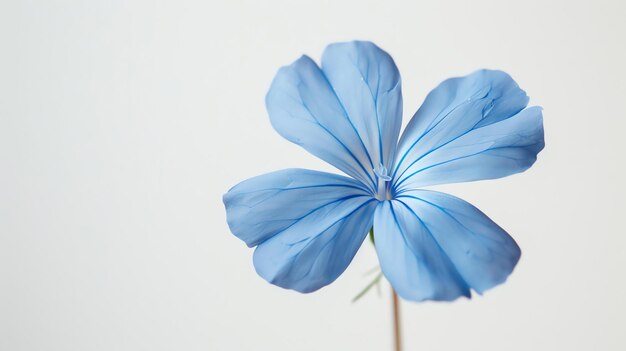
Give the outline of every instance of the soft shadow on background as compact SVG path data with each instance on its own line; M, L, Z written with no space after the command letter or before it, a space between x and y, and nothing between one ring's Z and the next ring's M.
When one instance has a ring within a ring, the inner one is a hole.
M438 187L473 203L512 234L523 250L521 261L507 283L473 299L451 303L402 304L406 350L625 350L626 296L625 173L626 7L622 1L356 1L169 1L5 1L0 6L0 350L389 350L391 343L388 285L353 304L349 302L369 281L363 274L378 264L373 248L367 241L347 271L335 283L313 294L303 295L271 286L255 274L249 249L229 232L220 196L240 180L272 170L296 167L335 171L272 131L264 106L264 96L276 70L305 53L318 60L326 43L356 39L370 39L392 54L402 74L406 123L430 90L447 77L467 74L478 68L502 69L510 73L544 111L546 147L535 166L525 173L498 180Z

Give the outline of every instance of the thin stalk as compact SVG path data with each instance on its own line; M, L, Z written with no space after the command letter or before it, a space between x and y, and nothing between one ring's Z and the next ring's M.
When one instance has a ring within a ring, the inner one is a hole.
M392 299L393 326L394 351L402 351L402 338L401 334L400 311L399 298L393 287L391 287ZM382 277L382 271L379 276L375 279L376 280L366 287L364 291L359 294L353 301L353 302L357 300L365 294L371 287L377 283L379 278ZM369 230L369 235L372 245L376 246L375 245L375 240L374 231L373 227Z
M394 346L394 351L402 351L402 339L401 334L400 315L400 311L399 300L397 295L395 291L392 286L391 290L392 292L392 298L393 320L393 324Z

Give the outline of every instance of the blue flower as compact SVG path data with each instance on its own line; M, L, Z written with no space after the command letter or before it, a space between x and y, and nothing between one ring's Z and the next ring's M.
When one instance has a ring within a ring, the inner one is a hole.
M505 281L519 260L520 250L515 241L501 228L474 206L454 196L420 188L438 184L499 178L523 171L531 166L544 145L541 107L527 107L529 98L510 76L502 71L480 70L467 76L445 80L428 95L398 140L402 117L401 77L391 56L371 42L354 42L330 44L324 51L320 68L310 57L304 56L279 70L266 97L266 103L272 125L282 136L343 171L350 177L303 169L286 169L249 179L230 189L223 198L231 231L250 247L256 247L253 260L257 273L272 284L305 293L314 291L331 283L346 269L372 227L382 272L402 298L410 300L453 300L461 296L471 297L471 290L480 293Z

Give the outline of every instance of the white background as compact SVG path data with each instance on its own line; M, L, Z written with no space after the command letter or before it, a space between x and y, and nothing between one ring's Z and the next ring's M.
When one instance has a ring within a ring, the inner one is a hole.
M234 184L249 177L281 168L301 167L333 171L331 167L281 138L269 125L263 98L276 70L305 53L317 60L329 42L357 39L372 40L393 55L403 77L405 124L431 88L447 77L467 74L478 68L497 68L509 72L545 112L546 147L535 166L525 173L498 180L440 187L475 204L511 233L523 250L521 261L507 283L473 299L447 303L402 303L406 350L626 350L626 266L625 197L626 8L623 1L364 1L161 1L6 1L0 7L0 350L389 350L391 346L389 287L384 283L381 298L373 293L353 305L350 301L369 280L362 275L377 264L374 250L367 242L343 276L317 293L303 295L271 286L254 273L250 250L228 231L221 196Z

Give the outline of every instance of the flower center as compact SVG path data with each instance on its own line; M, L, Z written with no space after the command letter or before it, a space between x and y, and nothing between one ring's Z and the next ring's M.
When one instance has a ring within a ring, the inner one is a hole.
M390 182L389 182L392 178L388 175L388 171L386 167L380 164L373 170L377 178L377 192L374 197L380 201L391 200Z

